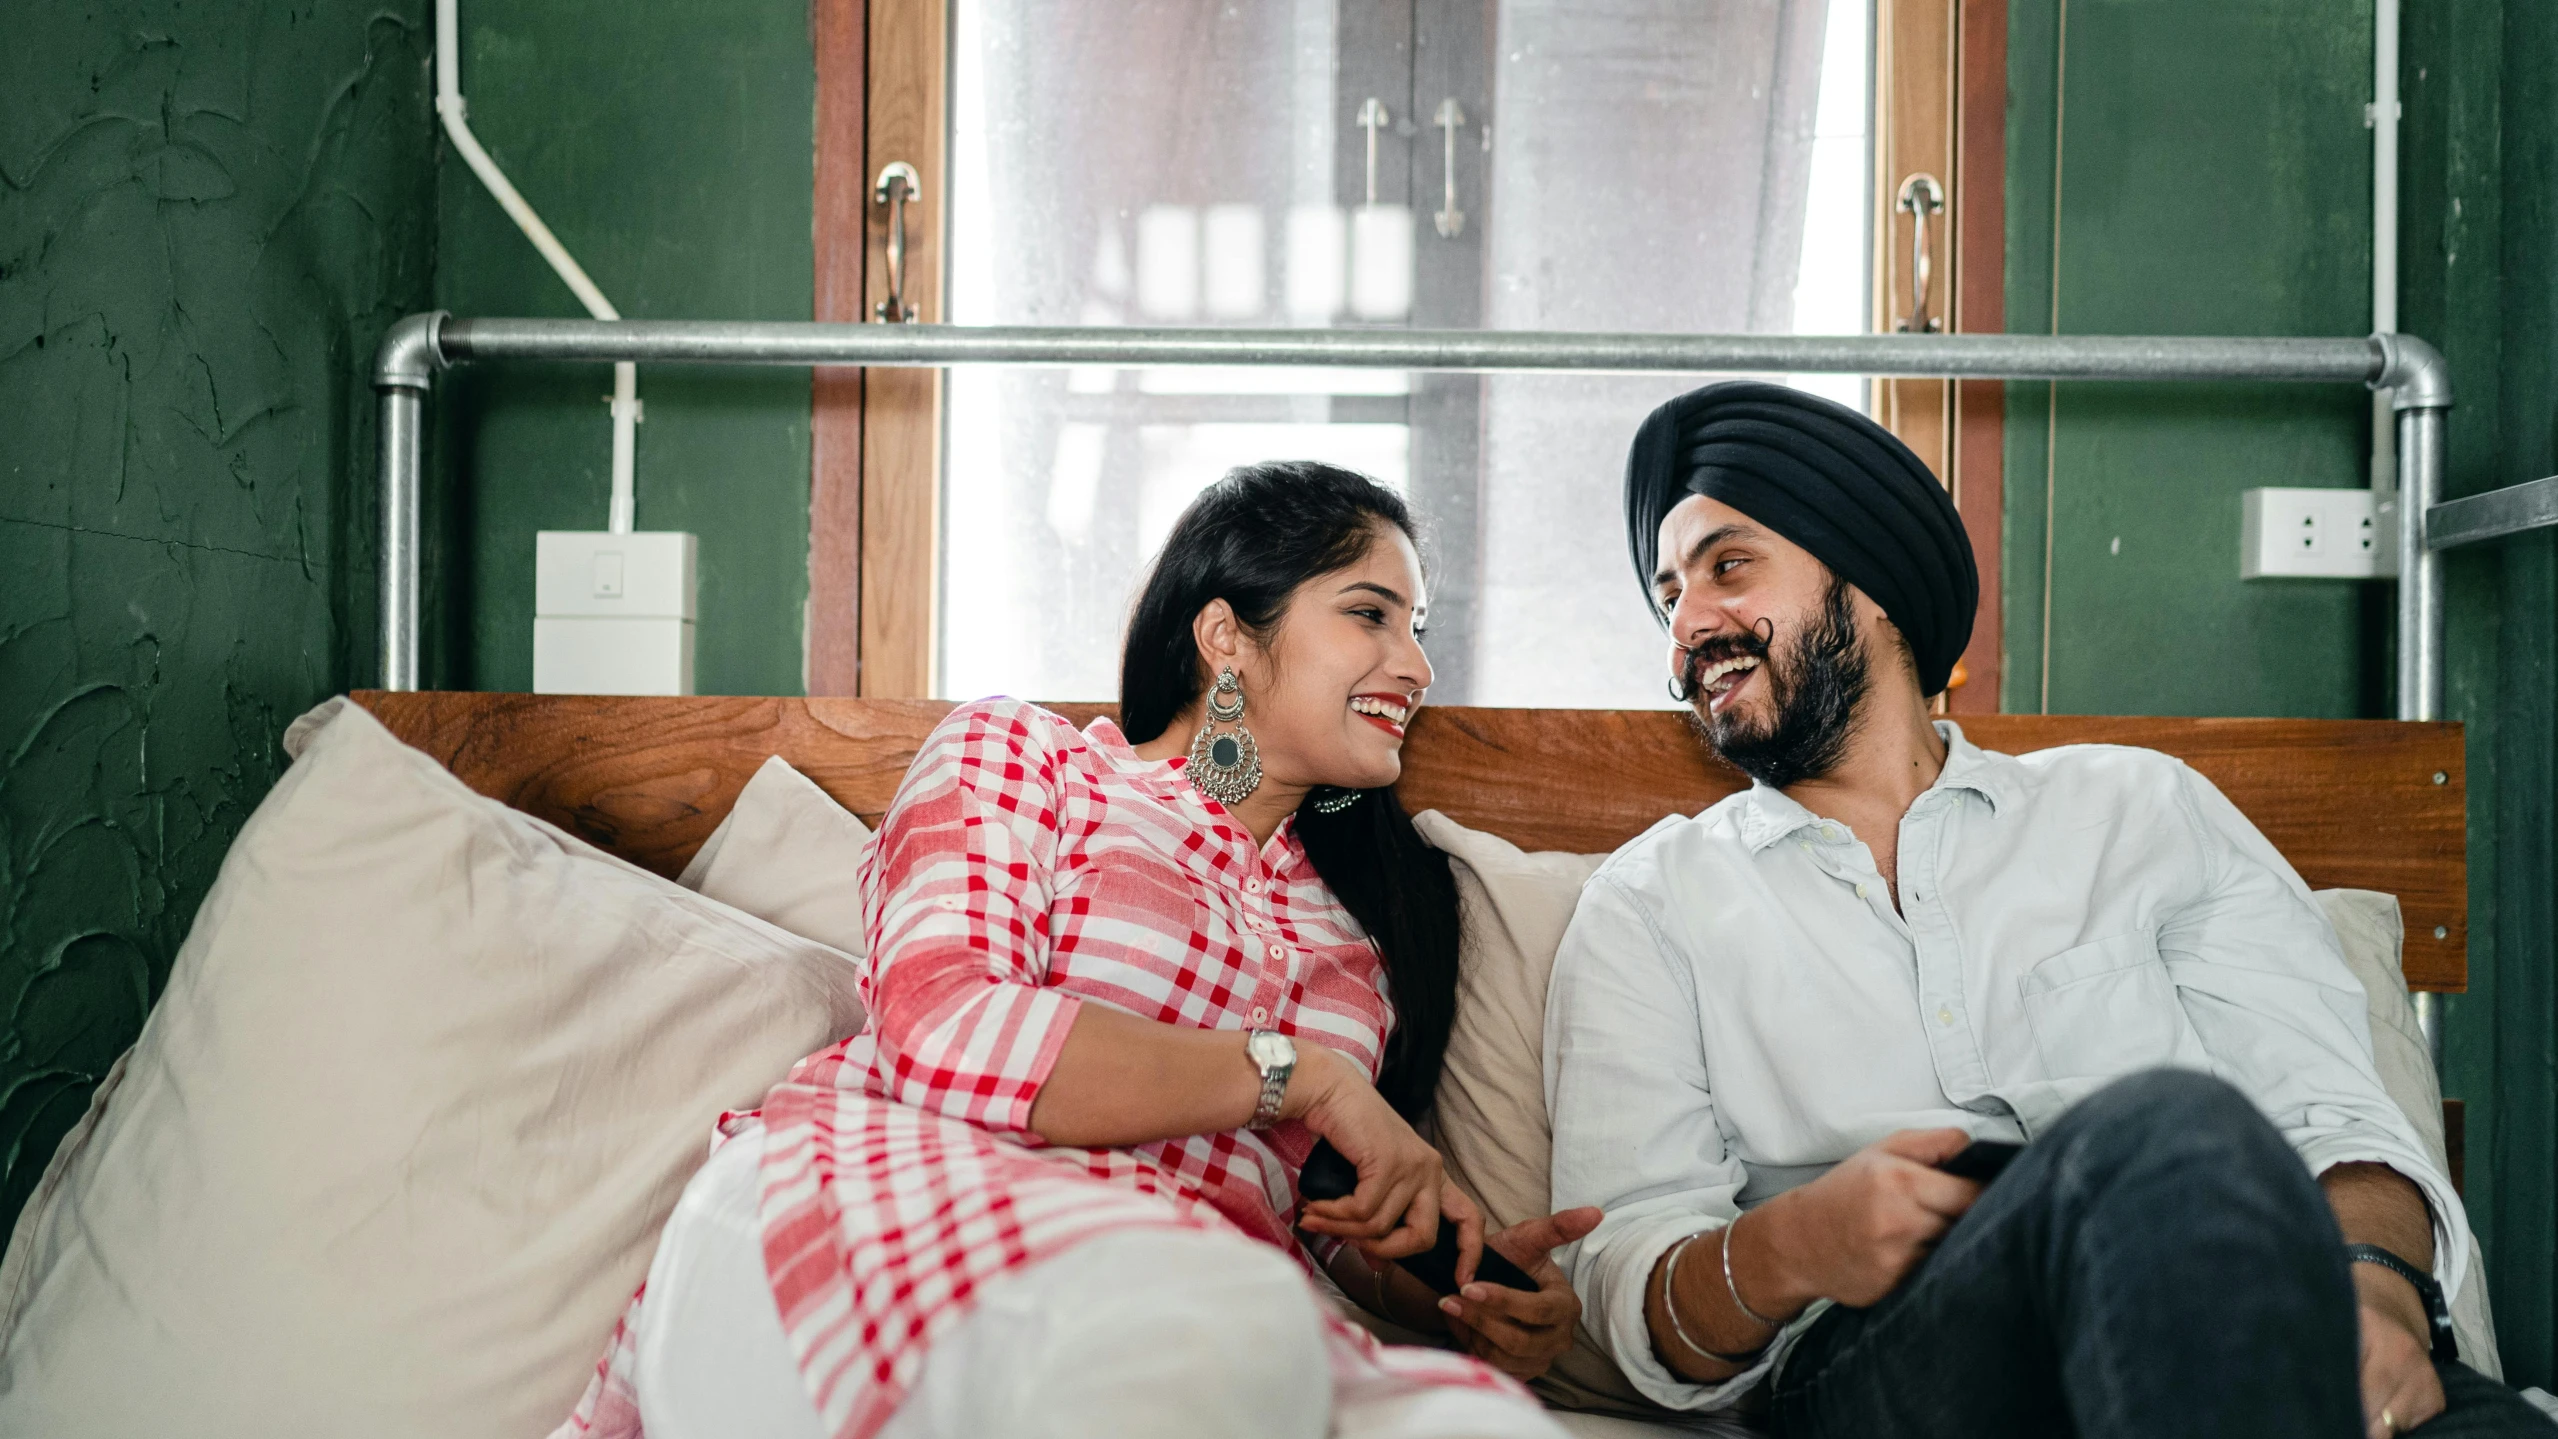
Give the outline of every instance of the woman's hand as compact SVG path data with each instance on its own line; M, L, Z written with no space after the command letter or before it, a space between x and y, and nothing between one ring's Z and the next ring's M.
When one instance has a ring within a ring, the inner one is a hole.
M1468 1352L1523 1382L1543 1374L1570 1346L1582 1305L1550 1251L1585 1237L1599 1225L1603 1213L1595 1207L1582 1207L1518 1224L1490 1236L1487 1242L1538 1282L1536 1291L1522 1291L1478 1281L1463 1284L1458 1293L1438 1303L1452 1334ZM1471 1254L1460 1271L1473 1267Z
M1299 1060L1280 1110L1280 1118L1301 1120L1318 1138L1327 1140L1358 1169L1359 1183L1350 1195L1304 1205L1298 1223L1306 1231L1353 1241L1373 1260L1391 1260L1426 1251L1436 1242L1446 1187L1440 1155L1380 1096L1363 1073L1333 1050L1298 1039ZM1467 1267L1481 1245L1481 1218L1467 1201L1462 1215L1451 1215L1462 1225L1471 1221Z

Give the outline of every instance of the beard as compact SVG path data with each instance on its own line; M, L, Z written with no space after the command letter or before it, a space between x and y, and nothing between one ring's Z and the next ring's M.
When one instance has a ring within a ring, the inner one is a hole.
M1770 622L1763 632L1719 637L1687 653L1680 674L1682 697L1694 702L1703 698L1697 681L1705 667L1728 658L1755 657L1768 684L1774 715L1763 720L1732 712L1717 715L1701 703L1693 711L1699 729L1718 756L1758 781L1778 789L1831 774L1839 765L1856 730L1858 712L1869 687L1870 671L1857 631L1847 583L1834 577L1818 616L1780 647Z

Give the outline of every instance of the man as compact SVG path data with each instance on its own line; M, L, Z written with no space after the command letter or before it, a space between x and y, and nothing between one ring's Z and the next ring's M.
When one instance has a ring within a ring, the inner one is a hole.
M2214 786L2164 754L2095 745L2014 757L1983 752L1927 712L1969 638L1979 582L1958 514L1915 455L1863 415L1785 387L1729 382L1674 399L1645 421L1632 448L1625 503L1637 572L1670 631L1674 686L1716 751L1756 783L1692 818L1667 820L1612 857L1587 887L1556 962L1545 1038L1557 1208L1601 1205L1608 1217L1568 1258L1588 1323L1639 1390L1672 1409L1763 1411L1783 1439L2069 1434L2147 1439L2428 1432L2558 1434L2524 1399L2450 1358L2444 1295L2459 1292L2471 1241L2459 1201L2375 1076L2363 995L2304 884ZM1940 1170L1975 1138L2029 1144L1990 1185Z

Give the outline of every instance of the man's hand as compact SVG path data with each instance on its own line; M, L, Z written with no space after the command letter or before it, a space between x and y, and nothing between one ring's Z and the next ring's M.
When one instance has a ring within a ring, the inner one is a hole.
M2430 1326L2419 1295L2402 1277L2374 1265L2359 1263L2351 1265L2357 1293L2360 1340L2360 1385L2369 1439L2390 1439L2422 1424L2444 1411L2446 1400L2430 1356Z
M1597 1227L1603 1213L1595 1207L1581 1207L1515 1225L1487 1237L1487 1243L1538 1281L1536 1291L1521 1291L1477 1280L1463 1284L1458 1294L1439 1301L1452 1336L1470 1353L1521 1381L1537 1377L1568 1349L1582 1307L1550 1251L1584 1237Z
M1898 1131L1858 1151L1815 1181L1772 1199L1755 1212L1732 1256L1735 1280L1754 1308L1782 1318L1825 1296L1852 1307L1869 1307L1891 1292L1978 1196L1981 1186L1934 1168L1971 1142L1964 1130L1948 1129Z
M2375 1264L2356 1262L2349 1265L2357 1299L2360 1340L2360 1385L2369 1437L2383 1439L2412 1429L2443 1411L2446 1401L2430 1358L2431 1328L2421 1296L2402 1276ZM2327 1169L2319 1178L2347 1243L2373 1243L2421 1269L2433 1264L2433 1230L2428 1206L2416 1185L2384 1164L2350 1161Z

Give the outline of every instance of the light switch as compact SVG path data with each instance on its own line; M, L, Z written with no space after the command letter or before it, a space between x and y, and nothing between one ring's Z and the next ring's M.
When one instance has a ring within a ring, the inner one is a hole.
M620 552L606 551L596 553L594 557L592 595L599 599L613 599L622 597L624 588L624 559Z

